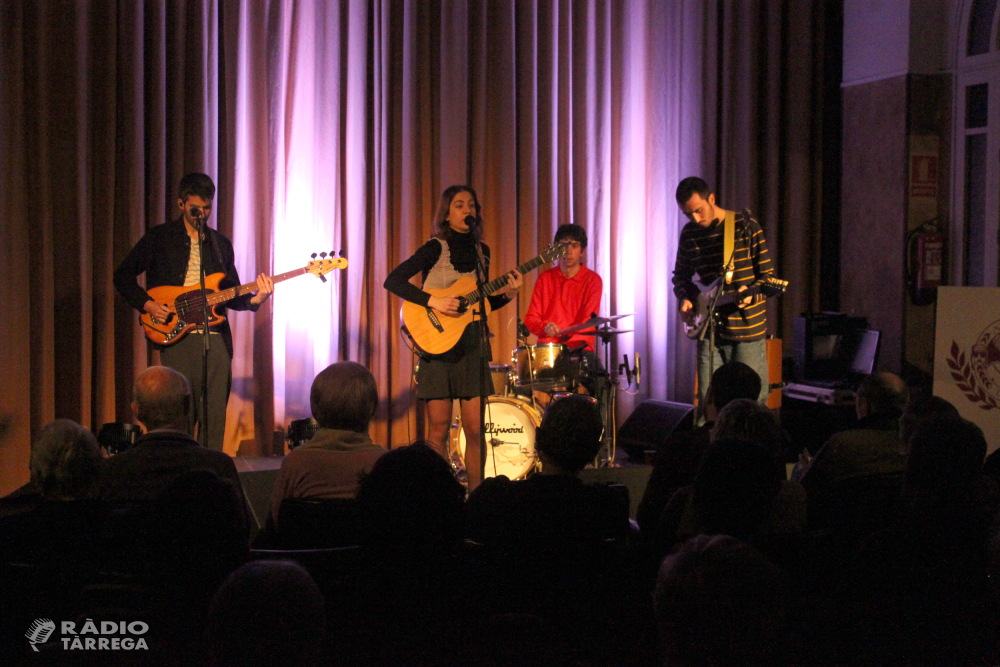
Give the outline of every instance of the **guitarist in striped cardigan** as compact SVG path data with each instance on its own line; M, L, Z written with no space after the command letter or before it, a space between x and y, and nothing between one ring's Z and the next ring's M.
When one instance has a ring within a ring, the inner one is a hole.
M672 280L682 319L689 323L694 314L694 306L700 290L692 278L697 274L701 283L706 285L723 276L722 294L746 290L773 273L763 232L758 222L747 214L728 211L716 205L715 196L702 178L688 177L681 181L676 190L676 201L689 221L682 229ZM734 306L720 312L716 321L714 342L707 337L697 342L698 401L701 406L714 369L729 361L739 361L748 365L760 375L762 386L759 401L766 401L769 386L766 352L766 323L765 296L757 295L743 300ZM732 221L733 231L731 257L724 257L725 222L727 217Z

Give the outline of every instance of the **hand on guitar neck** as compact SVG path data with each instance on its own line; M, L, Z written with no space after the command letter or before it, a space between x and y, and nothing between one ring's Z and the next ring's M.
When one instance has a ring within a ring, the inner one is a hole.
M698 313L694 307L693 303L688 299L681 300L679 310L682 321L689 326L694 326L696 317ZM736 305L741 308L745 308L753 303L754 296L750 295L743 299ZM736 292L742 292L748 289L746 286L741 286Z
M462 303L460 299L456 297L446 296L431 296L428 301L428 306L434 310L449 317L459 317L462 313ZM522 285L522 280L521 275L516 270L512 270L507 275L507 285L494 293L499 294L506 294L518 291Z

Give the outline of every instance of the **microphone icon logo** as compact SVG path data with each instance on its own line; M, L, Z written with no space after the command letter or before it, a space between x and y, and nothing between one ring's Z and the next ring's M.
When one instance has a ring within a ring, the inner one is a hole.
M57 627L54 622L49 619L39 618L34 621L25 634L34 652L40 652L35 644L43 644L47 642Z

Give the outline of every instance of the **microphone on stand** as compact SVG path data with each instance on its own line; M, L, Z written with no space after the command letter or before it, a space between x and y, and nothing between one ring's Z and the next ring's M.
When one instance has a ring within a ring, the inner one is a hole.
M476 225L477 221L476 217L472 215L468 215L464 220L465 223L471 231Z
M201 230L203 222L204 216L204 210L197 206L191 206L189 213L191 217L195 220L197 229Z
M519 316L517 319L517 335L519 339L526 339L530 334L530 332L523 320Z

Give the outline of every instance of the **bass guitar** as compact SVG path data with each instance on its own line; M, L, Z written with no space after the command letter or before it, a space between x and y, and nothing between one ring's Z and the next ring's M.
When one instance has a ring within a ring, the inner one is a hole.
M209 327L223 323L225 317L216 312L215 308L233 299L257 291L257 281L224 290L218 291L220 282L226 277L222 272L205 276L206 299L203 299L200 285L188 286L161 286L146 290L152 299L168 308L171 312L165 322L144 312L140 316L140 322L147 338L156 344L168 346L178 342L191 330L203 326L206 300L209 308ZM344 269L348 263L347 259L322 253L323 259L311 261L304 267L274 276L272 280L276 283L305 274L313 274L326 283L325 275L336 269Z
M435 297L456 297L460 300L459 316L448 316L438 313L428 306L422 306L408 302L403 303L401 314L405 328L420 353L435 355L442 354L452 349L459 341L466 327L478 315L480 299L485 305L485 316L492 310L485 298L508 283L508 271L498 278L478 288L474 276L464 276L448 288L424 290ZM564 256L569 243L565 242L547 248L538 256L515 269L523 275L543 264Z
M769 298L783 293L789 285L788 281L766 276L762 282L754 285L743 291L734 291L721 294L715 302L715 311L709 314L709 308L717 292L722 288L723 277L720 277L707 286L695 282L701 291L693 307L694 315L690 323L684 322L685 332L688 338L699 339L704 329L708 326L710 316L715 318L718 325L721 318L720 309L724 306L738 303L747 297L762 294Z

